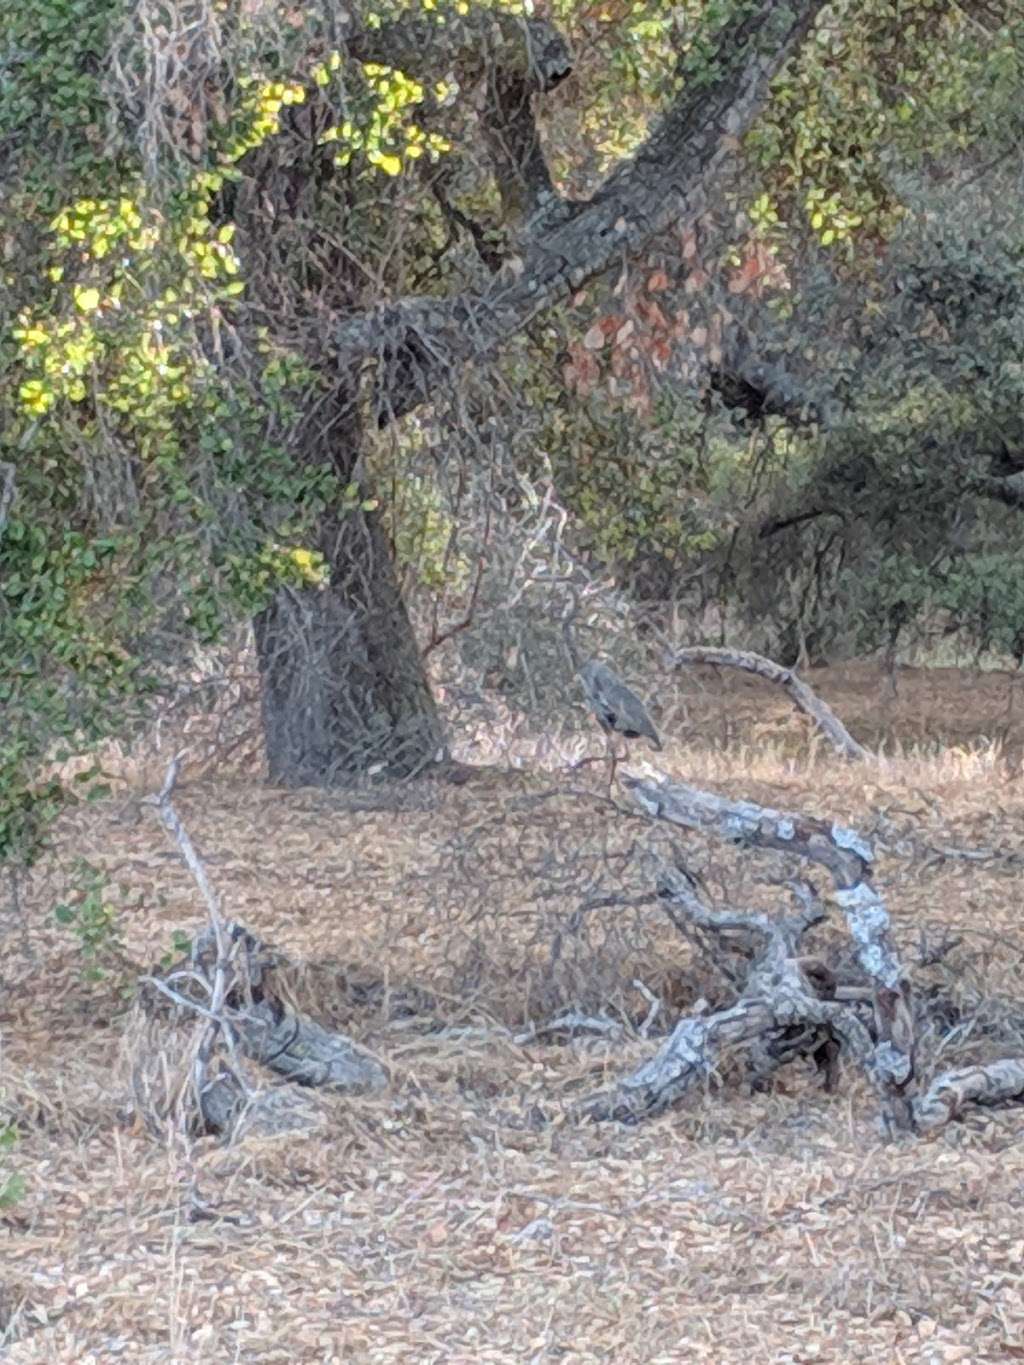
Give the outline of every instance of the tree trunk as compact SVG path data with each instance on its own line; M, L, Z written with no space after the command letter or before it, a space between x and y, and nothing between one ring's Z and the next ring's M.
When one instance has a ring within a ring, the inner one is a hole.
M351 508L326 510L314 539L331 572L327 585L282 589L254 623L262 690L262 719L270 781L287 786L347 786L369 772L398 777L415 776L434 762L446 743L408 612L400 591L390 545L377 513L357 505ZM358 483L362 433L355 396L342 385L326 403L316 405L295 439L298 460L333 467L343 488Z
M255 630L262 684L262 713L270 781L284 785L345 785L372 768L396 776L413 776L434 761L445 742L407 611L402 600L388 546L376 515L356 509L323 526L319 545L332 569L328 587L282 590L256 621Z

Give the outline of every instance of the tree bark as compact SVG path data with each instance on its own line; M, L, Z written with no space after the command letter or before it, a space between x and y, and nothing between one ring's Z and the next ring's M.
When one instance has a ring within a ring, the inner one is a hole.
M692 222L705 208L710 186L739 148L740 141L764 105L772 79L813 26L825 0L806 0L782 6L775 0L737 4L714 36L715 54L704 70L688 73L678 99L634 156L622 161L588 202L572 202L554 195L530 219L522 236L520 255L482 291L453 298L410 297L374 311L348 317L324 336L324 345L342 369L372 358L376 363L376 407L382 424L415 409L464 365L492 355L542 313L566 299L588 281L638 251L670 224Z

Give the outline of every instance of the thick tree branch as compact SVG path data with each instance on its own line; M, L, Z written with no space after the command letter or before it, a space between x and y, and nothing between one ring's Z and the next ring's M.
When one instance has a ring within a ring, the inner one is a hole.
M376 358L375 390L378 421L399 417L430 397L440 380L464 364L490 354L537 317L624 256L638 250L670 223L691 221L705 206L710 182L732 156L766 98L771 79L812 26L825 0L804 0L784 6L773 0L736 4L734 16L719 32L716 52L700 72L691 71L679 99L637 154L614 170L600 191L584 205L570 205L560 200L542 208L527 225L522 259L506 267L486 289L451 300L407 299L379 311L345 320L334 332L331 345L339 366L347 370L368 358Z

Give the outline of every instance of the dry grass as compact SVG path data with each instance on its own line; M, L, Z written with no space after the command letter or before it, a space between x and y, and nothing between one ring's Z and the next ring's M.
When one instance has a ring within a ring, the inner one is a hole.
M718 985L647 907L579 908L588 897L637 895L649 888L650 857L665 837L601 798L597 769L572 774L488 772L460 787L281 794L242 779L185 783L178 804L230 914L307 965L298 985L306 1003L388 1061L396 1084L380 1101L325 1101L316 1136L255 1140L234 1148L151 1135L133 1112L125 1068L142 1035L111 981L85 985L76 944L51 916L74 854L101 865L122 905L125 950L134 970L167 949L172 929L197 926L198 897L156 822L121 797L67 819L56 856L23 892L23 924L12 925L2 969L3 1103L21 1130L15 1159L29 1192L6 1216L0 1306L5 1361L21 1362L572 1361L1000 1361L1024 1357L1021 1113L978 1115L927 1143L881 1146L871 1096L846 1072L838 1097L824 1096L809 1069L782 1073L771 1093L751 1095L730 1076L719 1091L639 1129L574 1125L570 1104L651 1052L634 1027L648 1006L634 979L665 1000L665 1016ZM812 744L785 706L739 679L719 691L698 678L682 692L666 771L780 806L838 815L877 832L885 847L881 880L908 953L922 928L952 925L966 936L954 967L960 984L1003 1000L1021 996L1020 855L1024 850L1024 790L1012 760L1012 678L908 673L896 698L867 668L813 679L862 741L887 744L889 758L854 769ZM772 905L778 864L687 839L687 857L736 902ZM624 1025L620 1038L517 1042L517 1029L569 1001L604 1008Z

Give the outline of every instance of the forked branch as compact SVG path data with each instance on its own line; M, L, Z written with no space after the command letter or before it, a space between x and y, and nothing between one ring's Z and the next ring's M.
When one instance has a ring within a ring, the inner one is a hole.
M886 906L869 878L874 855L870 843L855 831L836 822L776 810L745 801L734 801L669 779L625 779L636 802L652 817L713 834L729 841L789 853L825 867L831 875L862 969L873 987L874 1027L870 1034L851 1006L820 998L796 957L796 938L819 916L807 910L790 922L747 918L747 926L767 935L767 946L751 973L743 998L733 1009L708 1020L683 1020L666 1049L674 1061L667 1072L662 1057L650 1064L668 1094L682 1093L697 1075L707 1075L721 1042L747 1042L766 1031L803 1022L831 1030L855 1055L869 1073L881 1097L883 1121L888 1132L910 1131L914 1126L912 1103L915 1083L913 1026L909 982L894 944ZM650 1076L639 1073L626 1086L646 1093L645 1109L661 1104ZM692 893L681 885L672 888L672 900L695 915Z

